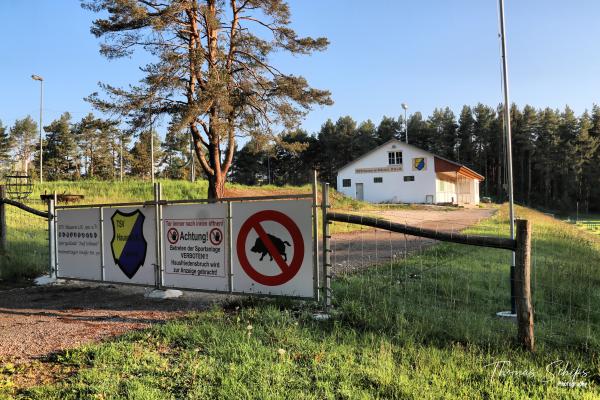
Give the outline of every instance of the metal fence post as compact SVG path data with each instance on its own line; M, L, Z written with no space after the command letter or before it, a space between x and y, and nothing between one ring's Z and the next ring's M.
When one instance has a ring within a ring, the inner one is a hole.
M160 212L161 188L160 183L153 183L154 193L155 217L155 244L156 248L155 253L156 258L155 263L155 289L158 290L162 287L162 280L161 239L161 217Z
M319 251L318 224L318 202L317 189L318 191L317 171L313 169L313 180L312 184L313 206L313 275L314 287L313 291L315 299L318 303L320 300L320 294L319 290L320 286L319 267L319 259L318 255Z
M330 235L329 222L327 217L327 213L329 208L329 183L322 183L322 197L321 201L322 213L323 255L323 262L322 266L323 272L323 277L322 281L323 289L323 300L325 312L329 312L331 305L331 299L332 295L331 290L331 277L330 273L331 263Z
M51 278L56 277L56 249L55 220L56 216L55 209L55 205L56 193L54 198L48 199L48 221L49 253L49 275Z
M6 228L7 230L6 221L6 206L3 201L5 197L5 186L0 184L0 254L6 254L7 247L6 244Z
M227 264L228 288L229 293L233 293L233 248L232 217L232 202L227 200L227 230L228 234L227 247Z
M515 270L515 295L517 316L518 332L518 340L528 351L534 351L535 347L534 336L534 323L533 308L531 298L530 276L531 256L531 225L530 221L524 220L516 220L516 249L515 253L516 257Z

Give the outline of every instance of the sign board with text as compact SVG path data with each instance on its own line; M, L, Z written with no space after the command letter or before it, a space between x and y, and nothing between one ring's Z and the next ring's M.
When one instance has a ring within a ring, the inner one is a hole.
M163 207L163 286L218 291L228 291L228 274L227 267L228 263L227 246L228 237L227 220L227 206L223 204L198 204L194 205L176 205Z
M71 210L57 210L56 238L58 273L60 277L69 278L95 280L101 280L101 250L100 213L99 209L73 209Z

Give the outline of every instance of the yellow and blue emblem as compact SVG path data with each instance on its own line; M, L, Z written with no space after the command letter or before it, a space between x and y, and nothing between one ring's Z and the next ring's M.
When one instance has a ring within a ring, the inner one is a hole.
M424 157L416 157L418 158L413 158L413 169L421 171L425 169L426 165L426 162Z
M113 229L113 237L111 241L111 248L115 264L119 267L124 274L130 279L134 276L145 261L147 249L147 243L143 234L143 226L145 217L139 209L129 213L125 213L117 210L111 218Z

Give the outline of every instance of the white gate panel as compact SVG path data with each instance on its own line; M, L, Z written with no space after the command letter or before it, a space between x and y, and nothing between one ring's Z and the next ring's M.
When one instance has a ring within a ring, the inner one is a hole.
M156 248L155 206L143 207L134 207L103 208L105 281L151 285L155 285Z
M57 210L56 240L57 251L58 277L94 280L101 280L101 242L100 213L99 209L72 209L68 210Z
M234 203L232 208L233 254L233 290L237 292L305 297L313 297L314 293L313 249L312 232L312 201L299 200L297 201L281 201Z
M228 258L227 252L228 246L227 205L221 204L198 204L194 205L176 205L163 207L163 231L162 236L164 268L163 277L163 286L170 287L223 291L229 291L229 279L227 266Z

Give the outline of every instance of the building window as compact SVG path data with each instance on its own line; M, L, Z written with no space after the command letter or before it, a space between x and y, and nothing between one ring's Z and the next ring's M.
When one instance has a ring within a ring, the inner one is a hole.
M413 176L404 176L404 181L407 182L411 182L415 181L415 177Z
M381 177L374 177L374 183L381 183L383 182L383 178Z
M351 187L351 179L343 179L342 182L342 186L345 187Z
M395 151L393 152L388 152L388 161L389 165L402 165L402 152L400 151Z

